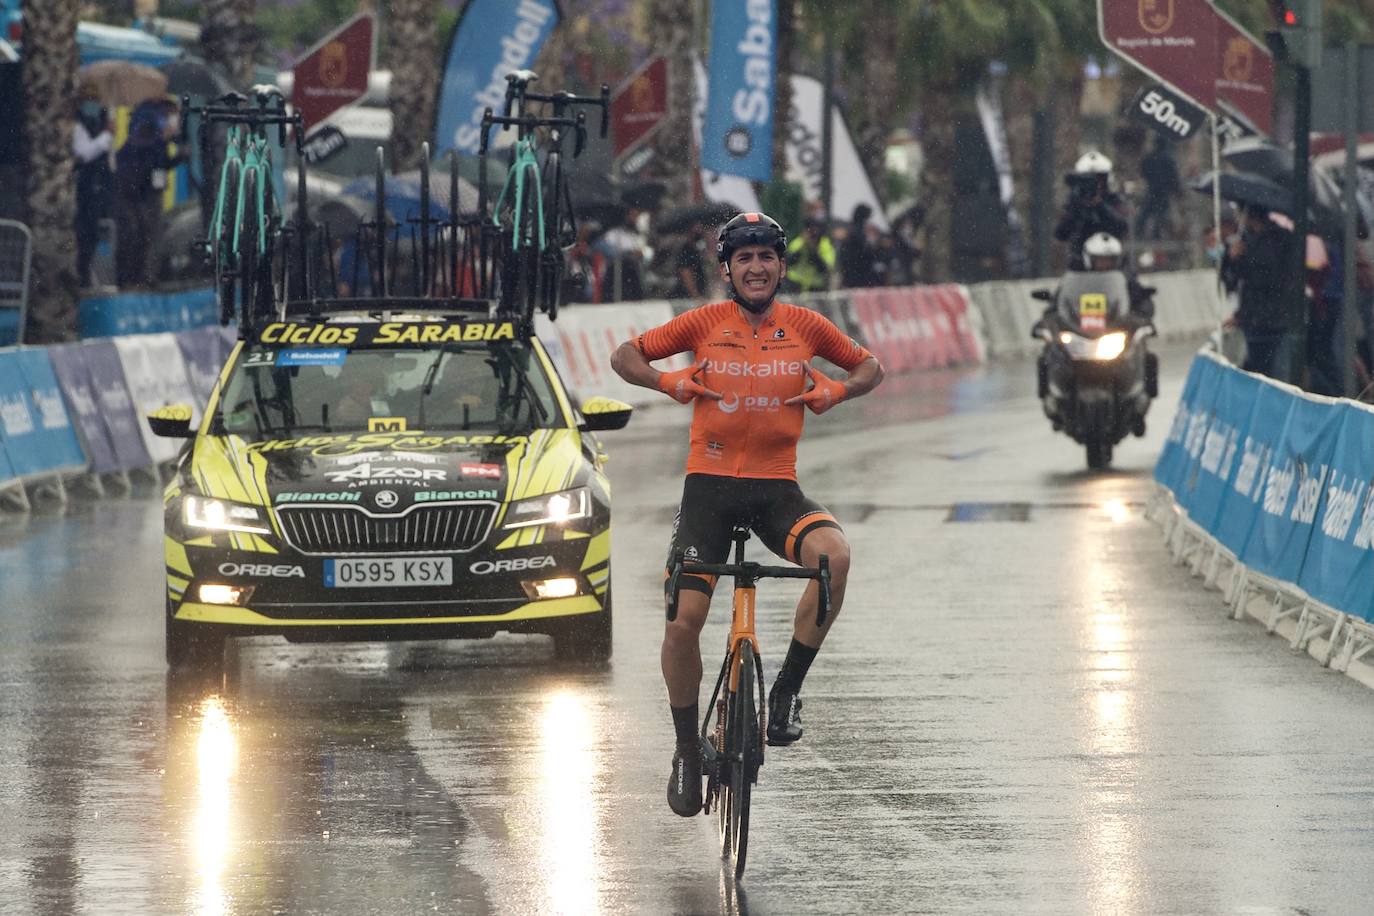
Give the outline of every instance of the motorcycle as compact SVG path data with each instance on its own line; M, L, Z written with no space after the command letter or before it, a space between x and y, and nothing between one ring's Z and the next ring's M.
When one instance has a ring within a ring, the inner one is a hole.
M1095 471L1105 468L1112 462L1113 448L1129 434L1144 436L1146 414L1158 391L1158 358L1147 350L1147 342L1156 332L1149 318L1130 309L1131 293L1126 276L1119 271L1072 271L1065 274L1056 290L1038 289L1031 292L1032 298L1053 304L1032 329L1032 336L1045 341L1038 363L1038 395L1055 431L1063 431L1086 449L1087 466ZM1148 287L1136 287L1137 295L1149 296L1155 291Z

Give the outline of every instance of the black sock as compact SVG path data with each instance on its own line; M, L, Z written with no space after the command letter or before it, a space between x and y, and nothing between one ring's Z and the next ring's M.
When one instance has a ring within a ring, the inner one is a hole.
M696 702L687 707L676 707L670 706L676 734L676 740L679 745L686 745L695 746L698 739L698 726L699 706Z
M775 688L794 694L799 693L810 666L818 653L818 649L807 646L793 638L775 683Z

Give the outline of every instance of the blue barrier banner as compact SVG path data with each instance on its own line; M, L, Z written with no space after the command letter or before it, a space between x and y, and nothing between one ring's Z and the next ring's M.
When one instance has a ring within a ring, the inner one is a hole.
M222 366L218 328L204 328L179 332L174 335L184 361L187 375L192 390L199 402L197 406L203 409L208 401Z
M497 116L504 113L507 74L512 71L531 68L547 38L559 21L560 13L555 0L469 0L456 30L447 57L436 113L434 155L455 149L470 156L478 154L483 110L490 107ZM536 83L531 91L547 93L563 88L559 86L546 87Z
M211 287L170 293L126 293L103 297L93 297L82 300L79 307L80 325L83 338L102 337L180 330L217 323L218 315L214 291Z
M766 183L771 177L773 104L776 67L776 0L718 0L712 3L711 42L706 113L702 138L701 167L719 173Z
M15 475L20 478L44 473L52 468L45 449L46 437L40 425L39 415L20 367L17 350L0 351L0 438L8 455Z
M119 354L112 340L85 341L82 345L83 355L117 461L119 470L129 470L151 466L152 461L140 432L139 421L124 375Z
M1260 510L1269 463L1278 445L1295 399L1286 389L1260 380L1247 427L1241 439L1235 460L1236 466L1211 533L1238 558L1243 554ZM1233 369L1237 375L1243 374Z
M1287 420L1268 465L1257 519L1241 559L1247 565L1264 574L1294 583L1298 582L1341 425L1341 414L1332 404L1289 394L1292 403Z
M1374 412L1360 404L1344 403L1332 410L1340 414L1340 431L1336 439L1329 476L1318 514L1318 524L1312 535L1298 584L1313 598L1331 607L1367 620L1374 619L1374 501Z
M80 343L51 346L48 350L53 368L70 413L74 417L83 448L90 459L92 472L99 474L108 473L119 469L106 426L102 420L96 394L92 386Z
M1179 398L1179 408L1173 415L1173 422L1158 461L1154 466L1154 478L1178 498L1183 491L1184 477L1189 466L1189 454L1184 444L1194 423L1194 416L1210 409L1210 394L1215 387L1215 380L1221 369L1216 361L1204 356L1195 356L1189 368L1189 377L1183 384L1183 396ZM1204 391L1209 397L1204 402Z
M45 455L51 469L69 470L86 468L89 462L69 417L54 370L47 350L34 348L21 350L14 354L36 410L36 417Z
M1202 450L1191 483L1188 505L1188 516L1193 522L1215 534L1222 506L1232 480L1240 465L1241 445L1250 428L1252 415L1259 390L1264 383L1259 377L1228 367L1220 367L1210 420L1203 438Z

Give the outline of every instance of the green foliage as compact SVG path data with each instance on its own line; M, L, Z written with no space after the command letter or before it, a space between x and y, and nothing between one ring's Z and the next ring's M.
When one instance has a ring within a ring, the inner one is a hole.
M790 239L800 233L804 222L803 201L803 190L799 183L778 178L774 178L764 186L759 198L761 208L780 223Z
M294 57L316 43L328 33L358 12L359 0L315 0L295 6L289 6L259 0L257 23L263 30L263 45L274 56Z

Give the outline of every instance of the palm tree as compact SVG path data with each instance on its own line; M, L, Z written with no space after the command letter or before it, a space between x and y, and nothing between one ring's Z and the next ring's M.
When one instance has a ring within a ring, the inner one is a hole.
M434 116L438 84L440 79L436 30L437 0L388 0L384 5L386 36L382 63L391 69L390 102L393 124L391 169L395 172L418 168L422 153L422 143L429 135Z
M26 5L21 77L24 97L22 126L25 152L24 218L33 234L31 294L27 339L34 343L51 343L77 338L77 279L75 269L75 185L71 153L78 54L76 36L81 4L78 0L51 0Z
M254 83L255 60L261 32L255 23L257 0L205 0L201 41L202 50L207 62L220 68L227 74L237 89L244 91Z

